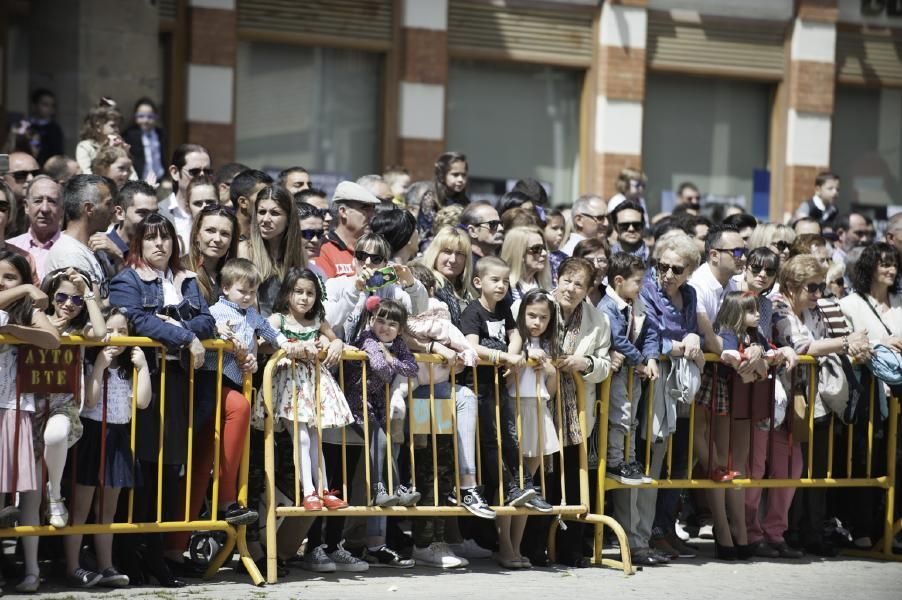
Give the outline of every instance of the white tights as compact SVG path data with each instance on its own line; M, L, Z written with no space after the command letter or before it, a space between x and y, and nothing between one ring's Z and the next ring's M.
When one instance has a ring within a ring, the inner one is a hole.
M47 466L50 498L58 499L61 495L61 482L68 452L68 441L71 425L69 418L61 414L55 414L48 419L44 432L44 459Z
M315 425L310 425L303 423L297 423L297 437L295 441L297 449L296 463L299 467L304 497L316 494L317 490L314 479L318 482L319 470L314 467L320 457L320 467L322 471L324 488L327 480L325 464L319 454L319 448L318 433ZM292 436L296 435L294 424L289 421L285 423Z

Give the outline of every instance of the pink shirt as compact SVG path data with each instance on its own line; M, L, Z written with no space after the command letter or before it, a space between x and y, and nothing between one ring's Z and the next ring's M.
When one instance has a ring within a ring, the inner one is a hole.
M30 228L26 233L8 240L6 242L25 251L31 255L34 261L38 276L42 281L46 273L45 268L45 261L52 247L60 237L61 233L59 230L47 243L39 243L33 236Z

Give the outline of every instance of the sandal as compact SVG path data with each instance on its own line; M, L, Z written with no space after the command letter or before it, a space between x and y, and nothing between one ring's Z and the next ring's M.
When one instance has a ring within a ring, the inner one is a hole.
M39 575L33 574L26 574L22 581L15 586L16 591L22 593L35 593L39 590L40 584L40 579Z

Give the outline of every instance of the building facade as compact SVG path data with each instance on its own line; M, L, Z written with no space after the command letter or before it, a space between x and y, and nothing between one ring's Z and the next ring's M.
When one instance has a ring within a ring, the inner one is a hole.
M548 184L554 203L567 204L582 192L612 195L617 174L626 165L643 169L650 179L646 197L653 211L667 208L678 183L690 179L714 199L741 202L759 216L779 221L812 193L815 174L829 168L842 176L842 206L863 206L881 217L902 198L902 0L348 0L128 0L17 0L0 15L6 59L3 80L7 110L27 110L27 90L40 86L54 89L60 97L60 120L74 147L79 117L101 93L118 97L125 106L144 93L161 98L170 141L190 140L212 148L216 164L236 160L275 170L300 163L326 180L380 171L389 164L405 165L416 179L431 177L435 157L448 148L468 154L474 194L497 194L518 177L533 176ZM75 48L60 68L45 54L43 31L51 30ZM94 47L101 32L114 51Z

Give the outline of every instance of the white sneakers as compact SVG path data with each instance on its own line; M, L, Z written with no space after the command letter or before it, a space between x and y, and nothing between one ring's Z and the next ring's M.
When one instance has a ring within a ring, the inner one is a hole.
M462 544L451 544L449 547L454 553L457 556L469 559L484 559L492 557L492 551L481 547L473 539L466 539Z
M456 555L445 542L434 542L425 548L414 547L412 557L418 565L428 566L440 568L455 568L468 566L469 562L465 559Z

